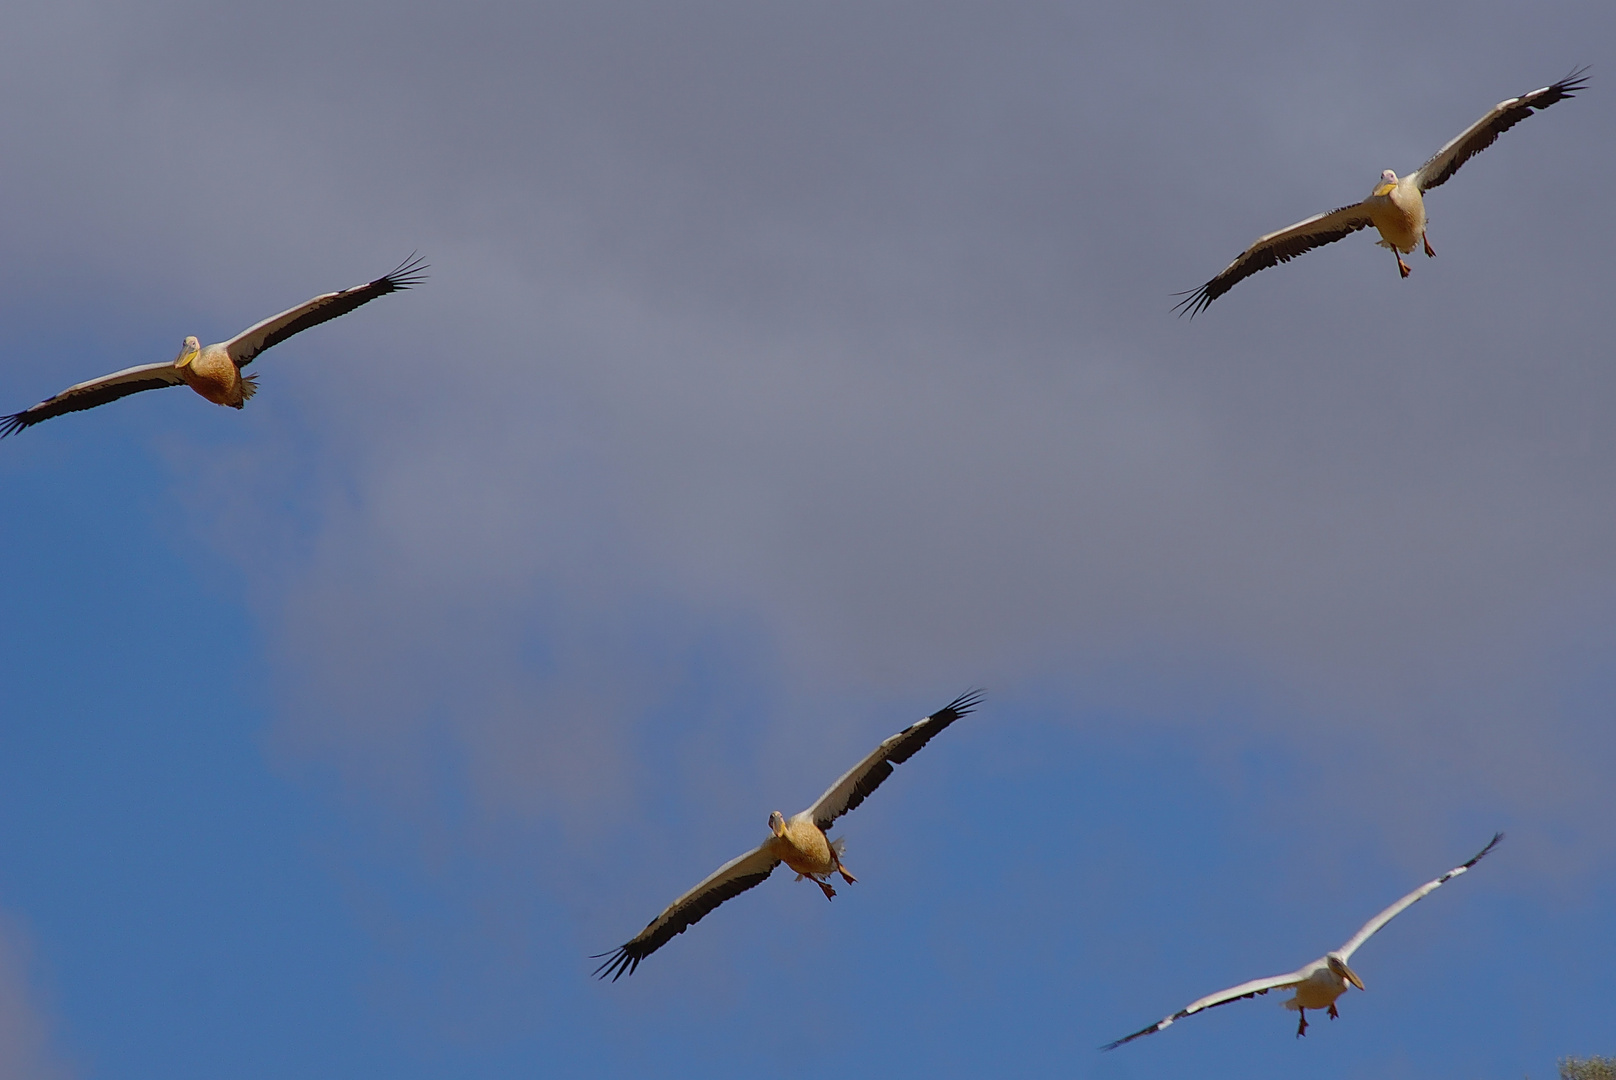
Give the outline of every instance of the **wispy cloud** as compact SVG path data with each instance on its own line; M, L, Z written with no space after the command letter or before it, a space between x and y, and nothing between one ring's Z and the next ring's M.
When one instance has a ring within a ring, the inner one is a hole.
M76 1074L55 1044L55 1024L52 1010L41 990L28 935L14 916L0 911L0 1080L66 1080Z

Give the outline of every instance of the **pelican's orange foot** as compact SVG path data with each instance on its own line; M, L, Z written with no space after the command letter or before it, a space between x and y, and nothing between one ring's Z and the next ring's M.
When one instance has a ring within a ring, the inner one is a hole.
M1401 278L1405 278L1409 276L1411 272L1411 268L1399 257L1398 258L1399 273Z
M1427 257L1435 257L1436 254L1422 232L1422 240L1424 247L1424 251Z
M834 888L826 882L815 879L811 879L821 888L827 900L832 900L836 894Z
M845 866L838 864L837 870L847 884L856 883L857 879L846 870Z
M1297 1033L1298 1038L1305 1036L1305 1033L1308 1026L1305 1016L1305 1009L1299 1009L1299 1025Z
M1339 1017L1339 1015L1336 1006L1333 1002L1328 1007L1328 1015L1333 1020Z

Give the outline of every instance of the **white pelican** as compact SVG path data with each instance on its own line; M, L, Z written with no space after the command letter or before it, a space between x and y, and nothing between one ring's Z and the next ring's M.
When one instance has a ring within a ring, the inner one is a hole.
M847 884L856 882L841 860L843 841L829 839L825 832L837 818L854 809L892 773L894 765L905 762L939 732L976 707L982 691L969 691L934 713L890 737L834 783L811 807L789 818L774 810L768 818L772 835L752 851L730 860L672 903L638 935L610 953L597 954L594 959L607 957L594 973L603 979L609 974L614 982L624 974L632 974L646 957L727 900L763 882L780 863L817 884L828 900L836 895L827 878L838 873Z
M425 264L413 256L386 276L359 286L318 296L298 306L253 325L227 341L202 347L196 336L187 336L175 361L135 366L76 385L19 413L0 417L0 438L64 413L92 408L140 391L186 384L212 403L241 409L256 391L256 375L242 376L241 372L259 353L304 330L347 313L375 298L415 286L425 279Z
M1463 874L1489 853L1504 836L1498 832L1486 847L1469 860L1409 893L1371 919L1343 946L1291 973L1250 981L1201 998L1175 1013L1150 1026L1104 1046L1102 1050L1111 1050L1127 1042L1164 1029L1180 1019L1203 1010L1237 1000L1265 994L1274 989L1293 989L1295 993L1284 1005L1299 1012L1298 1037L1304 1035L1307 1027L1305 1010L1326 1008L1332 1020L1338 1016L1335 1001L1351 985L1363 991L1365 985L1348 965L1351 955L1382 927L1405 909L1456 876Z
M1373 225L1381 235L1378 245L1392 249L1403 278L1411 272L1401 255L1412 252L1419 243L1428 257L1436 255L1425 236L1426 220L1422 194L1448 180L1467 160L1492 144L1498 136L1533 113L1571 96L1586 85L1584 66L1553 84L1501 102L1441 149L1414 173L1399 178L1393 170L1385 169L1368 199L1305 219L1285 229L1261 237L1212 280L1187 294L1174 308L1180 313L1198 314L1245 277Z

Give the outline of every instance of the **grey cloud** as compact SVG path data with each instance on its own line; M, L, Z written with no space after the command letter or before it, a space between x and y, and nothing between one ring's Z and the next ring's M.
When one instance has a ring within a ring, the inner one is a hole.
M687 687L686 663L714 633L757 641L756 671L795 692L931 696L974 682L1068 686L1074 714L1123 690L1104 673L1149 664L1178 686L1227 670L1286 704L1246 729L1339 727L1435 761L1451 755L1452 695L1474 692L1480 744L1456 766L1522 806L1572 799L1560 784L1505 781L1499 762L1532 758L1536 777L1610 743L1575 705L1546 706L1523 737L1520 711L1572 642L1606 633L1616 524L1602 305L1612 109L1601 85L1513 131L1431 199L1436 258L1399 283L1385 254L1358 237L1244 284L1196 321L1171 319L1168 293L1208 278L1255 235L1360 195L1382 167L1410 168L1497 99L1557 77L1612 28L1608 13L1552 4L1506 38L1436 7L1227 7L598 5L552 8L172 5L134 15L83 7L12 55L11 100L0 117L15 146L5 181L41 208L5 234L51 277L95 281L132 323L120 348L166 348L205 313L227 334L280 298L351 283L419 247L435 264L429 286L323 329L264 363L265 390L241 422L276 464L182 473L181 486L242 568L280 643L287 746L407 789L447 730L493 805L555 815L627 799L643 719ZM3 384L22 399L88 373L34 366ZM44 95L32 80L58 68L71 40L84 63ZM774 722L787 726L812 707L772 702ZM1395 15L1407 39L1388 42L1376 22Z
M27 936L12 916L0 911L0 1080L64 1080L74 1073L53 1045L53 1018L39 991L36 974L33 970Z

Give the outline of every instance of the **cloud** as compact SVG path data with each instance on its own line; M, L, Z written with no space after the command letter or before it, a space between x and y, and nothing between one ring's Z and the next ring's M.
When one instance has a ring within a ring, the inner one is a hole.
M408 801L451 761L492 811L584 821L625 809L648 784L645 741L672 709L681 746L721 743L690 702L737 705L700 676L715 665L783 732L840 699L874 710L987 682L1011 698L1059 689L1073 723L1117 707L1140 723L1211 723L1199 700L1212 686L1266 706L1216 717L1234 738L1358 741L1476 785L1473 797L1573 816L1600 794L1556 779L1613 749L1598 716L1611 620L1616 454L1602 418L1613 384L1595 290L1608 201L1581 177L1609 174L1609 106L1589 93L1514 130L1431 200L1437 258L1402 283L1371 244L1347 242L1249 282L1194 322L1170 318L1168 292L1204 280L1255 234L1354 196L1387 164L1405 170L1497 99L1560 74L1563 38L1609 22L1567 4L1536 19L1542 36L1505 56L1427 13L1405 46L1387 46L1368 17L1330 30L1327 64L1306 18L1201 19L1161 5L1079 16L1061 7L917 9L605 6L587 13L489 5L320 11L320 36L294 15L178 4L102 28L86 16L60 32L94 61L43 119L13 103L5 123L33 153L5 166L43 208L10 237L57 269L80 258L133 323L118 347L164 347L204 318L220 337L277 307L382 270L416 247L433 261L433 279L267 356L253 410L172 445L179 485L265 615L283 697L276 745ZM101 127L52 130L67 115L105 114ZM16 57L25 81L50 57ZM731 718L726 736L768 741Z
M47 1004L42 1001L27 935L12 916L0 912L0 1080L62 1080L74 1074L52 1044L54 1023Z

